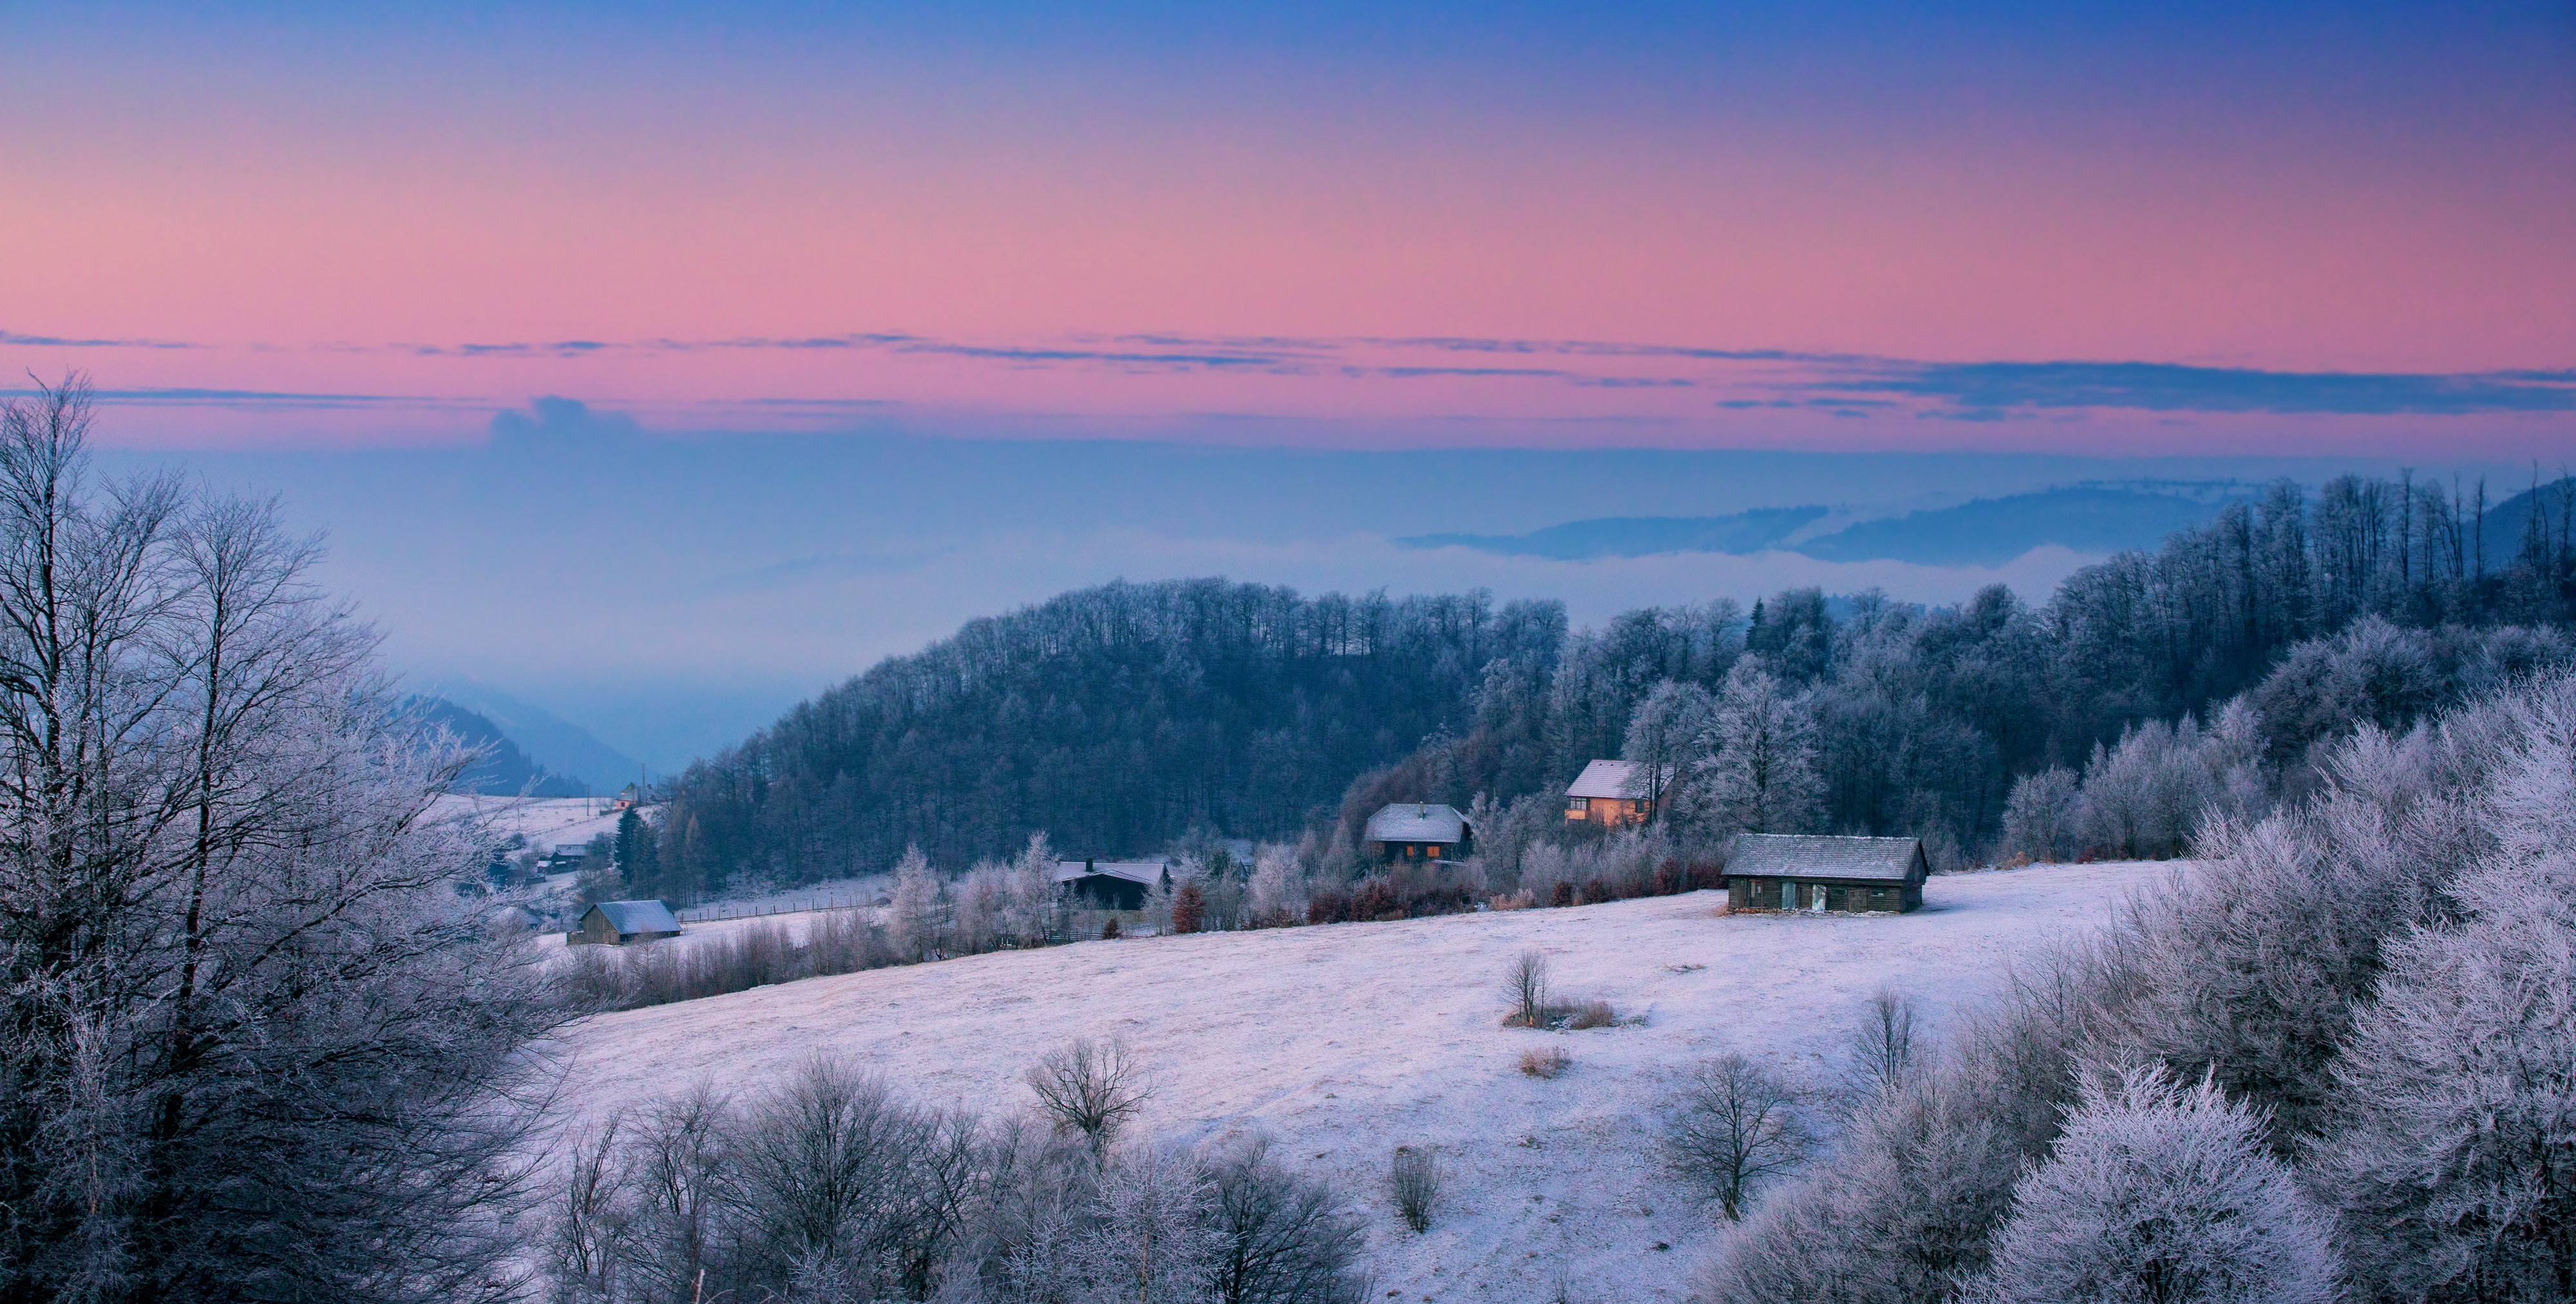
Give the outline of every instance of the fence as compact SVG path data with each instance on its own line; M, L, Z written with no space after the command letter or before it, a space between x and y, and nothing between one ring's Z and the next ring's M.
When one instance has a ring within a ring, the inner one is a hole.
M854 892L838 892L762 903L720 902L680 907L673 913L682 923L700 923L765 917L784 914L874 906L873 895Z

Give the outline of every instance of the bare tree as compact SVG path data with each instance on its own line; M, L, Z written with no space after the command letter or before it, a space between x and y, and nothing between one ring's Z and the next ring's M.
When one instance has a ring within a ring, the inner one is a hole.
M492 1298L515 1291L507 1222L524 1204L522 1141L541 1097L543 1060L521 1050L558 1017L524 962L449 887L484 862L491 844L477 827L436 817L432 804L475 754L408 718L369 664L376 636L311 584L316 545L283 532L272 507L215 499L165 477L103 483L88 465L89 393L77 377L0 412L0 1046L0 1298Z
M1736 1220L1756 1187L1802 1163L1813 1147L1813 1137L1799 1113L1799 1094L1778 1077L1739 1052L1697 1066L1666 1129L1665 1143L1671 1165L1716 1198L1726 1219Z
M1119 1131L1141 1110L1154 1091L1142 1061L1121 1041L1084 1039L1046 1055L1027 1072L1026 1080L1059 1132L1084 1138L1095 1157L1104 1156Z
M1875 990L1863 1015L1850 1034L1851 1056L1850 1072L1855 1090L1872 1095L1896 1089L1913 1072L1919 1056L1919 1018L1914 1000L1888 985Z
M1503 985L1513 1010L1506 1022L1510 1026L1540 1028L1545 1026L1549 1015L1549 961L1543 952L1534 949L1521 952L1505 970Z

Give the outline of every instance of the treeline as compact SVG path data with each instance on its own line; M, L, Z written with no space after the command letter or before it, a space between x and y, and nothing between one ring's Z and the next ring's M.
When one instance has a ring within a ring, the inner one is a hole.
M1487 594L1390 599L1382 595L1302 598L1287 589L1203 580L1089 588L1002 617L979 619L917 655L890 659L676 779L656 842L627 876L638 889L689 899L746 879L792 883L882 870L913 845L944 866L1012 852L1042 828L1066 855L1109 855L1161 845L1196 825L1253 835L1287 832L1339 797L1352 776L1403 757L1429 735L1460 722L1462 705L1492 665L1544 680L1566 636L1559 603L1494 604Z
M1508 859L1527 840L1562 833L1556 794L1587 759L1628 755L1713 781L1673 807L1711 835L1742 826L1925 835L1951 861L1998 847L2017 780L2059 766L2077 770L2145 721L2176 722L2258 688L2269 695L2256 745L2272 786L2298 790L2303 751L2363 717L2393 726L2500 676L2557 661L2576 610L2576 480L2559 480L2489 509L2484 493L2344 476L2312 495L2287 482L2148 553L2125 554L2080 571L2036 609L1998 585L1948 609L1795 589L1762 601L1643 609L1576 633L1553 601L1495 605L1489 597L1355 598L1204 580L1085 589L963 630L919 655L891 659L675 780L664 824L628 864L635 889L690 899L745 881L793 883L881 869L914 844L948 867L1008 854L1041 828L1069 855L1153 851L1196 828L1261 839L1306 834L1318 870L1350 864L1361 820L1388 800L1477 803L1485 842ZM2396 687L2344 685L2329 643L2367 621L2433 668ZM2540 631L2526 636L2468 636L2501 625ZM2494 541L2507 521L2517 542L2509 557Z
M1545 679L1497 666L1479 684L1467 733L1431 739L1406 761L1353 783L1332 835L1347 846L1368 814L1389 800L1475 802L1480 842L1506 873L1524 846L1563 838L1560 787L1590 757L1626 757L1678 778L1664 806L1677 836L1709 842L1741 829L1923 835L1950 863L1999 848L2019 779L2053 770L2107 765L2115 780L2092 811L2121 833L2100 844L2084 842L2086 811L2062 799L2068 853L2170 854L2180 839L2129 835L2108 803L2132 774L2156 777L2152 723L2193 743L2190 762L2259 786L2267 800L2314 788L2310 751L2364 722L2400 728L2433 708L2567 659L2563 628L2576 618L2576 479L2539 487L2494 511L2411 484L2341 477L2312 498L2287 482L2148 553L2124 554L2073 574L2044 607L2032 608L1998 585L1955 608L1928 610L1867 593L1836 603L1815 589L1784 592L1743 611L1732 602L1626 612L1598 630L1575 633ZM2499 565L2477 541L2493 532L2491 515L2521 520L2520 549ZM2245 703L2233 722L2215 718L2227 702Z

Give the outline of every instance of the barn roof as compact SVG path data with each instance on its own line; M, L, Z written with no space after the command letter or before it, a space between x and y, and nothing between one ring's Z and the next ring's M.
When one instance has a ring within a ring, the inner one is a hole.
M1116 878L1150 887L1159 884L1167 870L1162 861L1092 861L1068 860L1057 862L1053 881L1061 884L1096 875Z
M1382 808L1368 819L1363 840L1371 842L1423 842L1454 843L1462 841L1467 821L1452 806L1417 803L1397 803Z
M1596 759L1589 762L1581 773L1565 791L1568 797L1628 799L1656 796L1651 789L1651 769L1638 763L1616 760Z
M596 903L593 907L604 915L612 928L620 935L642 933L681 931L681 925L661 900L634 900Z
M1909 837L1862 837L1750 834L1739 835L1727 865L1728 876L1834 879L1894 882L1908 881L1921 853L1921 840Z

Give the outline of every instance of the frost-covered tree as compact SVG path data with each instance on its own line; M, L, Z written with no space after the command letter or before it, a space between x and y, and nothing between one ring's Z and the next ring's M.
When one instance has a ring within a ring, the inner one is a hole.
M1009 903L1006 930L1023 946L1041 945L1057 928L1057 918L1063 907L1055 880L1056 858L1045 832L1032 833L1023 851L1011 864Z
M2449 889L2467 915L2397 942L2376 1002L2360 1015L2335 1069L2336 1104L2314 1158L2315 1182L2338 1204L2358 1288L2373 1300L2530 1301L2576 1298L2576 856L2566 848L2576 829L2576 679L2546 683L2515 711L2512 753L2492 785L2497 848L2488 861Z
M894 869L895 884L890 899L887 930L898 955L909 961L927 960L941 943L945 923L942 884L918 847L909 847Z
M2135 1065L2087 1072L2080 1100L2047 1161L2017 1185L2012 1214L1995 1236L1990 1272L1969 1295L1983 1304L2327 1304L2338 1297L2338 1262L2329 1237L2329 1220L2309 1203L2289 1169L2266 1152L2260 1117L2204 1079L2198 1086L2178 1086L2157 1067Z
M1642 786L1633 796L1659 798L1684 767L1701 755L1698 750L1716 723L1717 700L1701 685L1665 680L1655 685L1630 716L1622 747L1622 758L1643 767Z
M0 411L0 1211L0 1299L495 1299L513 1290L504 1222L521 1201L518 1161L542 1064L523 1049L556 1020L517 950L497 939L455 885L487 864L493 842L478 829L438 819L433 803L474 755L412 721L371 666L375 635L314 586L315 543L285 533L272 506L213 498L165 478L104 481L85 457L89 393L76 381Z
M1809 695L1789 692L1764 667L1759 656L1747 655L1734 663L1719 694L1713 720L1703 736L1689 814L1708 832L1721 835L1737 831L1796 832L1808 828L1817 816L1823 789L1817 771L1817 731Z
M1089 1298L1126 1304L1197 1304L1210 1298L1225 1242L1212 1224L1217 1194L1205 1171L1188 1155L1156 1147L1142 1147L1121 1155L1118 1162L1106 1166L1099 1181L1095 1216L1073 1255L1092 1289Z
M1248 888L1254 923L1260 926L1270 926L1302 917L1307 902L1307 886L1304 872L1290 848L1283 844L1265 843L1257 848Z
M2051 863L2071 858L2081 850L2079 835L2079 784L2077 774L2063 766L2053 766L2018 778L2012 789L2003 815L2001 849L2004 854L2024 856L2033 861Z

